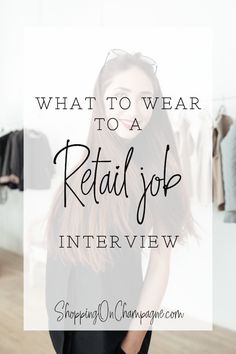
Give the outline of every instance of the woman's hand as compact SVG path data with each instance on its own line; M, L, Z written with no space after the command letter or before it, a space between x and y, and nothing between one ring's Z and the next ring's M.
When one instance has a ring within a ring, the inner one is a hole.
M126 343L123 341L121 345L121 347L122 351L126 354L138 354L140 350L141 346L137 345L138 346L131 345L130 343Z
M129 331L125 337L124 338L121 344L121 349L127 354L138 354L141 348L143 342L144 336L145 338L146 331Z

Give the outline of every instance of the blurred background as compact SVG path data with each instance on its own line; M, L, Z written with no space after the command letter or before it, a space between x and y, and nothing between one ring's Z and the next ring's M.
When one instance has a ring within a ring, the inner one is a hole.
M24 38L24 28L28 26L137 26L145 26L152 27L158 26L171 27L206 27L212 29L213 41L213 104L212 118L217 138L221 127L222 115L230 116L232 126L236 119L236 43L235 39L236 27L235 17L236 11L236 4L234 0L216 1L170 1L166 2L145 0L145 2L105 0L101 1L51 0L0 0L0 137L23 128ZM154 333L150 350L150 354L197 354L201 353L228 354L236 353L236 308L235 304L236 292L235 272L236 266L236 219L234 213L227 219L225 208L215 198L213 210L213 310L214 330L210 332L166 332ZM47 332L23 332L23 239L22 235L23 225L23 193L18 189L0 189L0 292L1 296L0 309L0 353L54 353ZM233 184L236 185L236 166ZM150 38L154 45L156 38ZM236 148L234 144L234 154L236 156Z

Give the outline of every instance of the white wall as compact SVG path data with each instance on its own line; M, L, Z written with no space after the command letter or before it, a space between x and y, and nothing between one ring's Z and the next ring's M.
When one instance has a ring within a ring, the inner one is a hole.
M236 43L235 39L236 27L235 15L236 11L236 4L235 0L209 1L204 0L196 1L149 1L142 2L122 0L118 1L111 0L95 1L27 0L23 1L11 0L0 0L0 46L1 50L0 61L0 128L4 126L8 130L22 127L22 118L23 48L23 29L25 25L63 25L67 26L76 25L87 25L146 26L150 27L150 39L154 46L158 38L152 38L151 26L206 26L213 29L213 72L214 76L213 93L214 97L236 96ZM236 317L234 300L236 296L236 285L234 271L236 267L235 251L236 247L236 226L224 224L221 220L223 213L214 213L214 220L213 250L214 286L214 321L218 324L236 330ZM22 193L10 190L8 203L0 208L0 246L15 251L21 252L22 234ZM229 114L236 118L236 100L224 101ZM215 102L214 107L215 113L221 102Z

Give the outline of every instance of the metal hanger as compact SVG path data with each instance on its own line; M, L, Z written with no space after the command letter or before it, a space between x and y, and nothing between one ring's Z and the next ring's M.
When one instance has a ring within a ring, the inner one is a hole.
M222 114L226 113L226 108L224 104L221 104L218 111L218 115L222 115Z

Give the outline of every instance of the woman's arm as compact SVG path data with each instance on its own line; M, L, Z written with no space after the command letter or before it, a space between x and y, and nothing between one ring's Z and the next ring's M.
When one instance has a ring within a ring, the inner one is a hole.
M164 295L168 283L171 249L161 246L158 247L160 248L152 249L149 262L147 271L142 290L138 306L137 311L141 310L143 311L154 310L158 310ZM150 318L142 320L142 325L140 325L139 319L133 319L130 326L130 329L121 344L121 347L124 352L128 354L137 354L140 350L145 336L147 331L150 327ZM136 328L140 328L140 330L135 330Z

